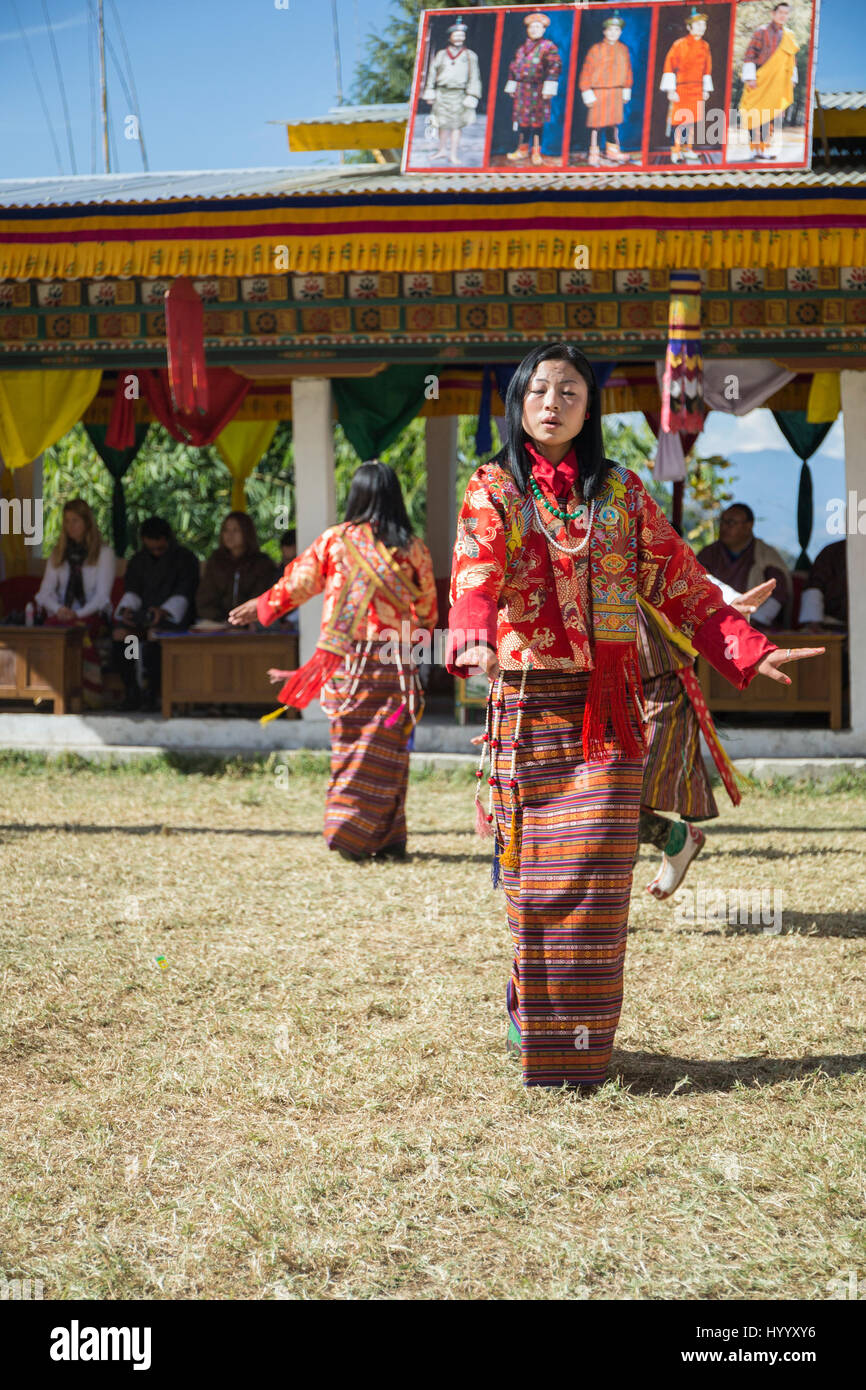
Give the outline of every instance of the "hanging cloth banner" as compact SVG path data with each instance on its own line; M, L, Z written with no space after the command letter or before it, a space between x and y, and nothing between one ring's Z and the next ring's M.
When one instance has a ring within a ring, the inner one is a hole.
M795 373L771 360L730 358L706 360L703 369L703 390L705 411L715 410L728 414L743 416L762 406L778 391L795 378ZM653 473L656 480L678 482L686 479L685 457L698 437L687 434L657 432L651 412L645 412L647 420L658 435L659 442ZM656 369L660 389L663 394L664 367L659 362Z
M701 277L697 271L670 271L668 338L662 385L661 429L664 433L679 432L698 433L702 429L704 412L703 389L703 363L701 333Z
M807 406L807 420L810 425L833 424L841 410L840 372L816 372L813 376Z
M269 447L276 431L277 421L235 421L229 423L216 438L216 446L233 479L231 506L232 511L246 511L245 482Z
M362 461L377 458L397 437L408 423L418 415L431 377L427 366L395 365L369 379L337 379L333 381L333 391L339 421L350 443Z
M179 275L173 281L165 297L168 374L172 403L176 413L187 416L206 414L209 408L209 383L206 369L204 339L204 310L202 301L189 277Z
M132 447L122 450L116 450L108 446L106 440L108 426L91 424L84 426L94 448L113 479L112 515L112 526L113 548L116 556L123 557L128 547L128 533L126 499L122 480L140 451L149 430L147 423L134 426L134 441Z
M807 553L811 538L814 518L812 477L808 461L821 445L832 426L832 422L820 423L810 423L806 411L773 412L775 420L789 445L801 460L801 468L798 493L797 514L798 536L801 550L795 565L795 570L809 570L810 561Z
M9 469L21 468L31 462L65 435L79 420L96 395L102 375L101 370L79 370L16 371L0 373L0 453Z
M687 475L685 460L698 438L699 434L671 433L666 434L661 431L660 413L645 411L644 415L658 441L656 456L652 466L654 480L659 481L683 482Z

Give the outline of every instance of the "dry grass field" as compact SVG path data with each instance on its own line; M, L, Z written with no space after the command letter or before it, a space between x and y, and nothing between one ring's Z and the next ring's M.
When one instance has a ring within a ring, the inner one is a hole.
M472 836L471 783L463 772L413 776L410 795L411 862L354 866L327 852L320 834L325 777L317 759L209 775L166 767L112 770L7 757L0 770L4 812L0 818L0 1275L43 1280L45 1299L479 1298L828 1299L835 1279L866 1278L864 1199L866 789L750 793L736 811L726 805L689 883L694 890L770 889L784 895L781 932L742 922L691 920L645 893L655 853L644 848L636 873L623 1013L610 1083L592 1096L524 1090L505 1050L504 994L510 956L502 896L491 889L485 848Z

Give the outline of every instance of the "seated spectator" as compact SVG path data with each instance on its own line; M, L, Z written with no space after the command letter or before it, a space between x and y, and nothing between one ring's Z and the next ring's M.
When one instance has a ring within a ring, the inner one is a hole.
M782 628L789 624L792 589L791 577L785 562L776 550L754 535L754 513L746 504L733 503L721 514L718 540L698 552L697 559L716 579L743 593L772 578L776 579L776 587L772 595L764 601L751 617L752 625L765 628Z
M113 633L115 661L123 676L126 692L122 709L157 709L160 690L160 644L154 638L155 631L184 631L193 620L195 593L198 585L199 565L195 555L177 542L169 525L163 518L151 517L141 525L141 548L128 562L125 577L125 591L117 606ZM137 637L137 644L128 644L128 637Z
M280 546L283 568L297 557L297 533L295 528L284 531L280 539Z
M228 614L234 607L268 590L278 577L277 568L269 556L260 550L255 525L249 516L242 512L230 512L224 521L220 533L220 547L208 558L196 595L197 620L205 620L209 623L226 623Z
M107 619L111 611L111 593L115 572L115 556L111 547L103 541L90 506L82 498L75 498L64 504L61 534L49 557L35 603L47 615L46 626L84 625L89 631L84 643L82 679L84 703L90 707L100 707L103 701L103 685L98 642L107 643Z
M47 615L64 623L71 623L111 611L111 593L115 572L115 557L112 548L103 541L90 506L83 499L75 498L64 504L61 536L51 552L35 602L44 609Z
M848 601L846 559L846 540L840 540L829 544L820 551L812 565L806 585L801 596L799 619L800 626L840 625L847 628L848 612Z

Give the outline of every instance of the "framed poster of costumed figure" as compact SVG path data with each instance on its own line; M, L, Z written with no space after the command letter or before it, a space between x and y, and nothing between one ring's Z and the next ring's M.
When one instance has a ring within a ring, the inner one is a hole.
M692 171L719 166L724 162L731 34L735 5L728 0L709 0L705 3L686 3L667 6L659 10L651 93L651 110L649 124L649 163L656 168L681 166Z
M623 0L613 4L591 3L439 10L422 12L403 163L403 172L466 171L531 175L554 171L606 178L641 171L697 174L735 168L806 168L810 163L819 0Z

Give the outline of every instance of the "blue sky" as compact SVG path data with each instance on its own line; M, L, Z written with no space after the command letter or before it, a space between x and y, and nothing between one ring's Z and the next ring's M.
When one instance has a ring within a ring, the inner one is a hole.
M330 162L335 156L289 155L284 124L269 124L323 112L335 103L336 86L330 0L276 0L104 0L109 39L121 56L115 11L120 14L133 68L151 170L271 167ZM26 32L51 119L64 173L72 171L63 111L41 0L0 0L0 178L57 175L59 165L18 25L18 16ZM796 495L799 467L767 410L739 419L712 414L700 446L702 453L722 453L736 462L736 496L754 507L761 535L796 554ZM101 143L94 119L88 60L88 0L47 0L65 85L78 173L101 169ZM866 0L822 0L817 86L826 91L866 88ZM346 96L367 34L388 17L391 0L337 0ZM828 539L823 530L827 499L845 495L842 432L839 422L813 461L817 547ZM110 121L119 170L138 171L142 166L137 145L123 137L123 122L130 109L109 56Z

